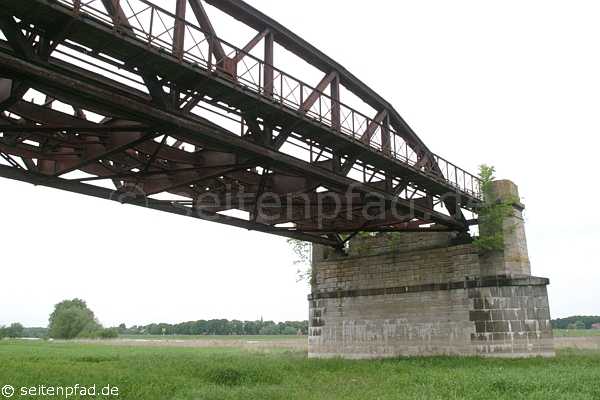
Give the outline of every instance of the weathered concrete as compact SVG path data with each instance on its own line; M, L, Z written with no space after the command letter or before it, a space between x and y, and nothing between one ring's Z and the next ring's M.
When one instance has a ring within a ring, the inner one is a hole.
M455 235L448 233L419 233L385 234L352 240L347 257L326 249L316 245L313 252L313 288L310 297L309 357L373 358L418 355L474 355L512 357L533 356L553 356L554 350L546 286L549 280L530 276L521 205L516 202L513 215L507 217L504 225L505 249L497 254L482 256L473 244L457 244ZM503 181L494 187L502 197L504 193L517 194L514 184Z
M504 239L504 251L487 254L482 258L482 275L486 276L495 275L520 276L527 276L531 275L530 261L529 260L523 215L524 205L521 203L517 186L513 182L506 180L494 181L491 194L493 201L508 202L513 203L512 214L504 219L503 227ZM480 228L485 230L485 225Z

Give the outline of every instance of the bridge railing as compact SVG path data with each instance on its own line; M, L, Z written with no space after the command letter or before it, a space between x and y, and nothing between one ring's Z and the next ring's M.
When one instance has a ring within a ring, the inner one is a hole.
M88 15L140 40L151 46L175 58L180 62L185 62L231 80L242 86L266 97L273 101L303 114L309 118L369 146L387 156L398 160L444 183L449 184L459 191L476 198L481 198L480 179L437 155L433 156L444 178L419 165L418 156L404 139L391 126L381 123L308 84L250 54L220 38L214 36L197 26L146 0L119 0L120 5L124 13L124 18L115 20L109 15L101 0L57 0L71 9L74 13ZM184 26L183 50L179 55L174 52L174 39L176 23ZM269 69L274 79L270 82L265 82L265 69ZM217 56L220 52L215 51L216 45L222 49L223 56ZM388 133L390 140L384 146L384 135Z

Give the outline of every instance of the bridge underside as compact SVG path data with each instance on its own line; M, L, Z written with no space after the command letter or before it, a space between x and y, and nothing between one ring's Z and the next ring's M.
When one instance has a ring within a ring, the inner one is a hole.
M183 215L337 247L344 245L341 234L362 231L467 231L469 223L463 212L476 210L480 203L478 179L430 152L388 104L339 66L314 87L296 80L299 91L292 97L282 89L292 78L273 66L273 42L277 40L324 70L337 66L279 25L239 1L214 2L259 31L256 37L241 50L217 38L200 1L189 0L201 30L184 20L187 1L177 0L176 16L141 0L148 7L150 20L171 16L171 23L162 21L171 40L166 46L151 32L146 42L132 21L147 10L130 13L111 0L91 1L104 9L97 14L77 1L5 0L0 11L0 29L4 37L0 44L0 176ZM340 102L340 87L344 86L378 109L371 119ZM252 59L248 51L259 42L264 41L264 59L253 61L259 70L256 87L243 80L254 71L243 59ZM194 28L205 35L200 44L207 46L204 59L190 60L189 42ZM261 24L270 24L263 33Z

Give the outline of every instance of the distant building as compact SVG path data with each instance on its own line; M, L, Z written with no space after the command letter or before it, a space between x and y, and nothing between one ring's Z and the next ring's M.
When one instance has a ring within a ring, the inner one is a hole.
M595 323L591 325L591 329L599 329L600 331L600 323Z

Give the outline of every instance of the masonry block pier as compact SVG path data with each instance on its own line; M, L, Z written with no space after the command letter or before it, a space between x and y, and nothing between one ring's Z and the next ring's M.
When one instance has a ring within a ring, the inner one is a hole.
M531 276L522 214L523 206L518 199L518 189L511 181L496 181L494 185L494 192L498 199L513 199L513 212L504 222L504 250L482 255L475 245L458 240L457 234L445 232L380 234L351 240L348 255L342 255L322 246L313 246L313 285L309 301L310 317L309 340L309 357L379 358L384 357L438 355L471 355L505 357L554 356L554 351L547 291L548 279Z

